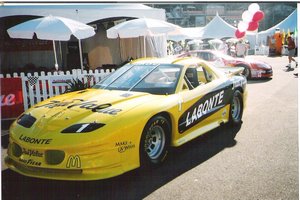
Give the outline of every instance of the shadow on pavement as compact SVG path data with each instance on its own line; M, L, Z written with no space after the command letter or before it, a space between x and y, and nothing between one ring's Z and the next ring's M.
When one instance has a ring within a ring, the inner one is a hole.
M229 125L224 125L178 148L172 150L167 160L160 166L152 170L141 168L134 170L114 178L96 181L59 181L33 178L20 175L8 169L2 172L2 198L6 199L90 199L142 199L169 182L184 173L190 170L204 162L220 152L225 148L232 147L236 145L235 137L241 127L233 127Z
M296 70L293 68L286 68L288 69L283 69L283 71L288 72Z
M262 78L260 79L255 79L247 80L247 84L252 84L263 83L268 82L272 80L272 78Z

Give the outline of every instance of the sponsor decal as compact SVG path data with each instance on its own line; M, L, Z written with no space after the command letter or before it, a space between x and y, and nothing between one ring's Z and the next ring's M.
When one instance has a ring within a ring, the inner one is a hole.
M41 166L41 162L36 161L32 159L24 159L20 158L19 161L27 165L40 166Z
M204 96L195 103L185 112L183 114L179 119L179 126L178 128L180 134L197 124L204 119L210 116L219 110L227 104L229 103L229 97L233 95L229 94L230 90L228 86L226 89L217 90L208 94Z
M31 156L38 157L43 157L43 153L40 152L36 150L34 150L22 148L22 154L23 154L27 155L31 157Z
M222 117L225 117L227 113L225 109L222 114Z
M120 96L125 97L129 97L133 95L134 94L128 93L123 93L125 94L121 94Z
M16 77L14 78L0 78L1 92L1 119L14 119L16 118L24 112L24 107L22 89L22 81L20 77Z
M77 99L72 100L74 101L66 102L56 101L52 101L49 103L43 105L37 106L35 108L44 107L50 108L67 106L68 110L69 109L73 107L77 107L90 110L93 112L96 112L106 114L115 115L122 111L121 109L111 108L111 104L107 103L108 104L103 104L97 105L96 102L98 101L84 101ZM77 100L81 101L77 103L74 102Z
M115 146L118 148L118 152L121 153L122 153L130 149L135 148L135 147L134 143L133 145L131 141L127 142L129 141L124 141L122 142L116 142Z
M246 78L243 78L239 76L240 77L234 77L232 78L233 88L244 87L245 86L247 82Z
M47 145L51 143L52 139L39 139L26 136L22 135L19 137L20 140L26 142L26 143L37 144L45 144Z
M11 106L15 105L15 94L10 94L12 93L8 94L1 95L1 107L4 106Z
M67 161L66 168L81 168L81 161L79 156L77 155L70 155Z

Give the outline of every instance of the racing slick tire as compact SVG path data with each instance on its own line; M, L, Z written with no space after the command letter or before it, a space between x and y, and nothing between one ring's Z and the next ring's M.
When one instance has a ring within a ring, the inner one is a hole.
M243 107L243 99L242 94L239 90L235 90L233 94L233 95L230 106L230 119L229 119L231 124L234 125L240 125L242 123Z
M144 128L141 138L140 145L140 156L141 166L153 166L161 164L165 159L168 153L170 145L170 134L171 126L169 121L164 117L160 115L156 115L158 116L155 116L149 120Z

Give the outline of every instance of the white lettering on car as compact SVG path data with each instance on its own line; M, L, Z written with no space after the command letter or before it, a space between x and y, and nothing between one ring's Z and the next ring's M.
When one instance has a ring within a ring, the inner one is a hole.
M194 109L191 115L191 111L187 113L186 122L186 127L187 127L196 121L203 116L209 113L215 108L222 104L223 103L224 91L223 89L222 91L221 91L208 99L203 103L199 104L199 106L194 108Z

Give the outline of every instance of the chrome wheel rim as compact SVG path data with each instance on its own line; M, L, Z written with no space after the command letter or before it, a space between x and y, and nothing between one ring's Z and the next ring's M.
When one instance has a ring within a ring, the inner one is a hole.
M231 113L232 117L234 120L238 120L240 115L241 109L241 103L239 99L239 97L234 97L232 105Z
M165 136L163 128L159 126L154 126L147 132L145 140L145 150L150 158L151 159L157 159L161 154L163 150L165 143Z

